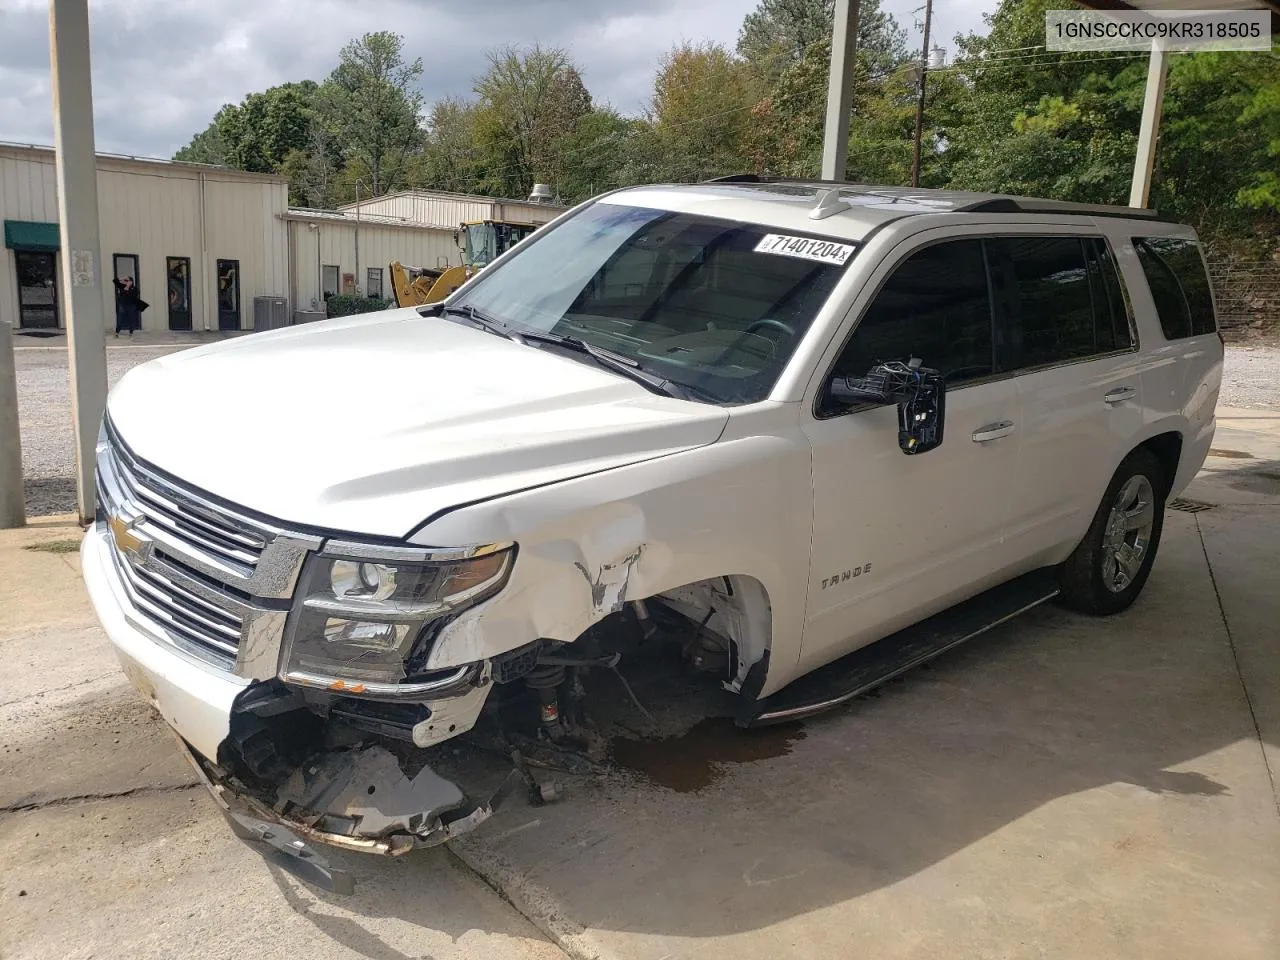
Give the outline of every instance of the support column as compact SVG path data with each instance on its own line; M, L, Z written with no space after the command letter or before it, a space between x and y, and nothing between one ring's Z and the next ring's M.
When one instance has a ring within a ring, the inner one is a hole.
M853 88L853 75L859 15L859 0L835 0L832 44L822 160L820 178L827 180L844 180L846 173L849 126Z
M8 321L0 320L0 529L20 527L25 524L25 502L16 385L15 357L13 351L12 328Z
M1168 69L1168 53L1158 40L1153 41L1145 90L1143 110L1136 153L1129 205L1135 208L1145 208L1149 203L1152 178Z
M62 289L68 339L72 415L76 448L78 513L82 523L92 522L95 508L95 448L107 392L104 315L104 269L101 261L90 67L90 44L87 0L50 0L50 37L57 182L61 246Z

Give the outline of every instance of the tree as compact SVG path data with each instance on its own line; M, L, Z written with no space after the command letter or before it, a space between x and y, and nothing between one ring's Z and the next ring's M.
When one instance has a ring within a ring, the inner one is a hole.
M784 70L800 62L815 43L826 43L829 55L834 19L834 0L760 0L756 9L747 15L739 32L738 53L768 81L775 82ZM859 9L857 50L859 58L873 75L882 74L901 64L906 58L906 33L893 16L880 8L880 0L862 0Z
M403 56L403 37L386 31L367 34L346 44L339 53L339 63L318 93L319 111L347 163L359 161L368 172L370 195L379 196L396 188L406 172L408 161L424 139L419 120L423 95L414 88L423 71L421 58L406 63Z
M746 63L721 46L709 43L696 45L685 42L669 51L661 61L648 114L662 162L661 178L679 181L699 180L742 171L749 166L746 137L751 120L750 110L759 98L758 85Z
M472 192L489 164L485 163L478 141L478 104L447 96L433 104L427 117L424 143L408 174L410 184L457 192Z
M535 45L527 49L508 47L490 53L488 71L475 82L474 89L480 100L476 128L482 152L486 152L491 163L487 178L489 186L507 195L526 195L537 181L555 184L565 176L564 147L577 130L580 120L591 112L592 102L580 74L564 50Z
M226 105L219 110L208 128L175 154L174 160L219 164L256 172L276 172L290 150L305 149L314 113L314 101L317 85L310 80L299 83L288 83L248 95L237 105Z

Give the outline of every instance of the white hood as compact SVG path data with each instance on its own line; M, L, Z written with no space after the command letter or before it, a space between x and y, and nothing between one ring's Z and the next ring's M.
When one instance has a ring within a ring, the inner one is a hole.
M719 407L659 396L618 374L441 318L424 318L409 309L325 322L241 338L175 354L134 368L111 393L107 409L119 435L138 457L198 488L287 523L400 538L438 512L463 504L709 444L720 435L729 415Z

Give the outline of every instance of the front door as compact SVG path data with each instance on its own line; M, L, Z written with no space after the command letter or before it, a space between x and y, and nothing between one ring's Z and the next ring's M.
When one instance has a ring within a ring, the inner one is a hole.
M170 330L188 331L192 329L191 300L191 260L186 257L166 257L168 311L168 325Z
M992 310L980 239L952 239L902 251L827 376L862 376L877 362L915 358L944 374L948 386L943 444L932 451L908 457L899 448L896 406L847 407L820 400L819 413L806 427L812 446L814 501L813 544L801 669L811 669L998 583L1011 561L1002 541L1017 460L1016 393L1012 379L998 377L993 368Z
M56 329L59 325L56 262L56 253L16 250L15 255L19 302L19 327L25 329Z
M216 263L217 267L217 291L218 329L222 331L241 330L240 284L239 275L239 261L218 259Z

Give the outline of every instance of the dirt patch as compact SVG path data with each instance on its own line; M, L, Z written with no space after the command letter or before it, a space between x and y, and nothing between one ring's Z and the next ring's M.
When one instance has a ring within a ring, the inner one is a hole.
M44 552L56 554L67 554L76 553L80 550L81 541L77 539L62 539L27 545L24 549L32 551Z

